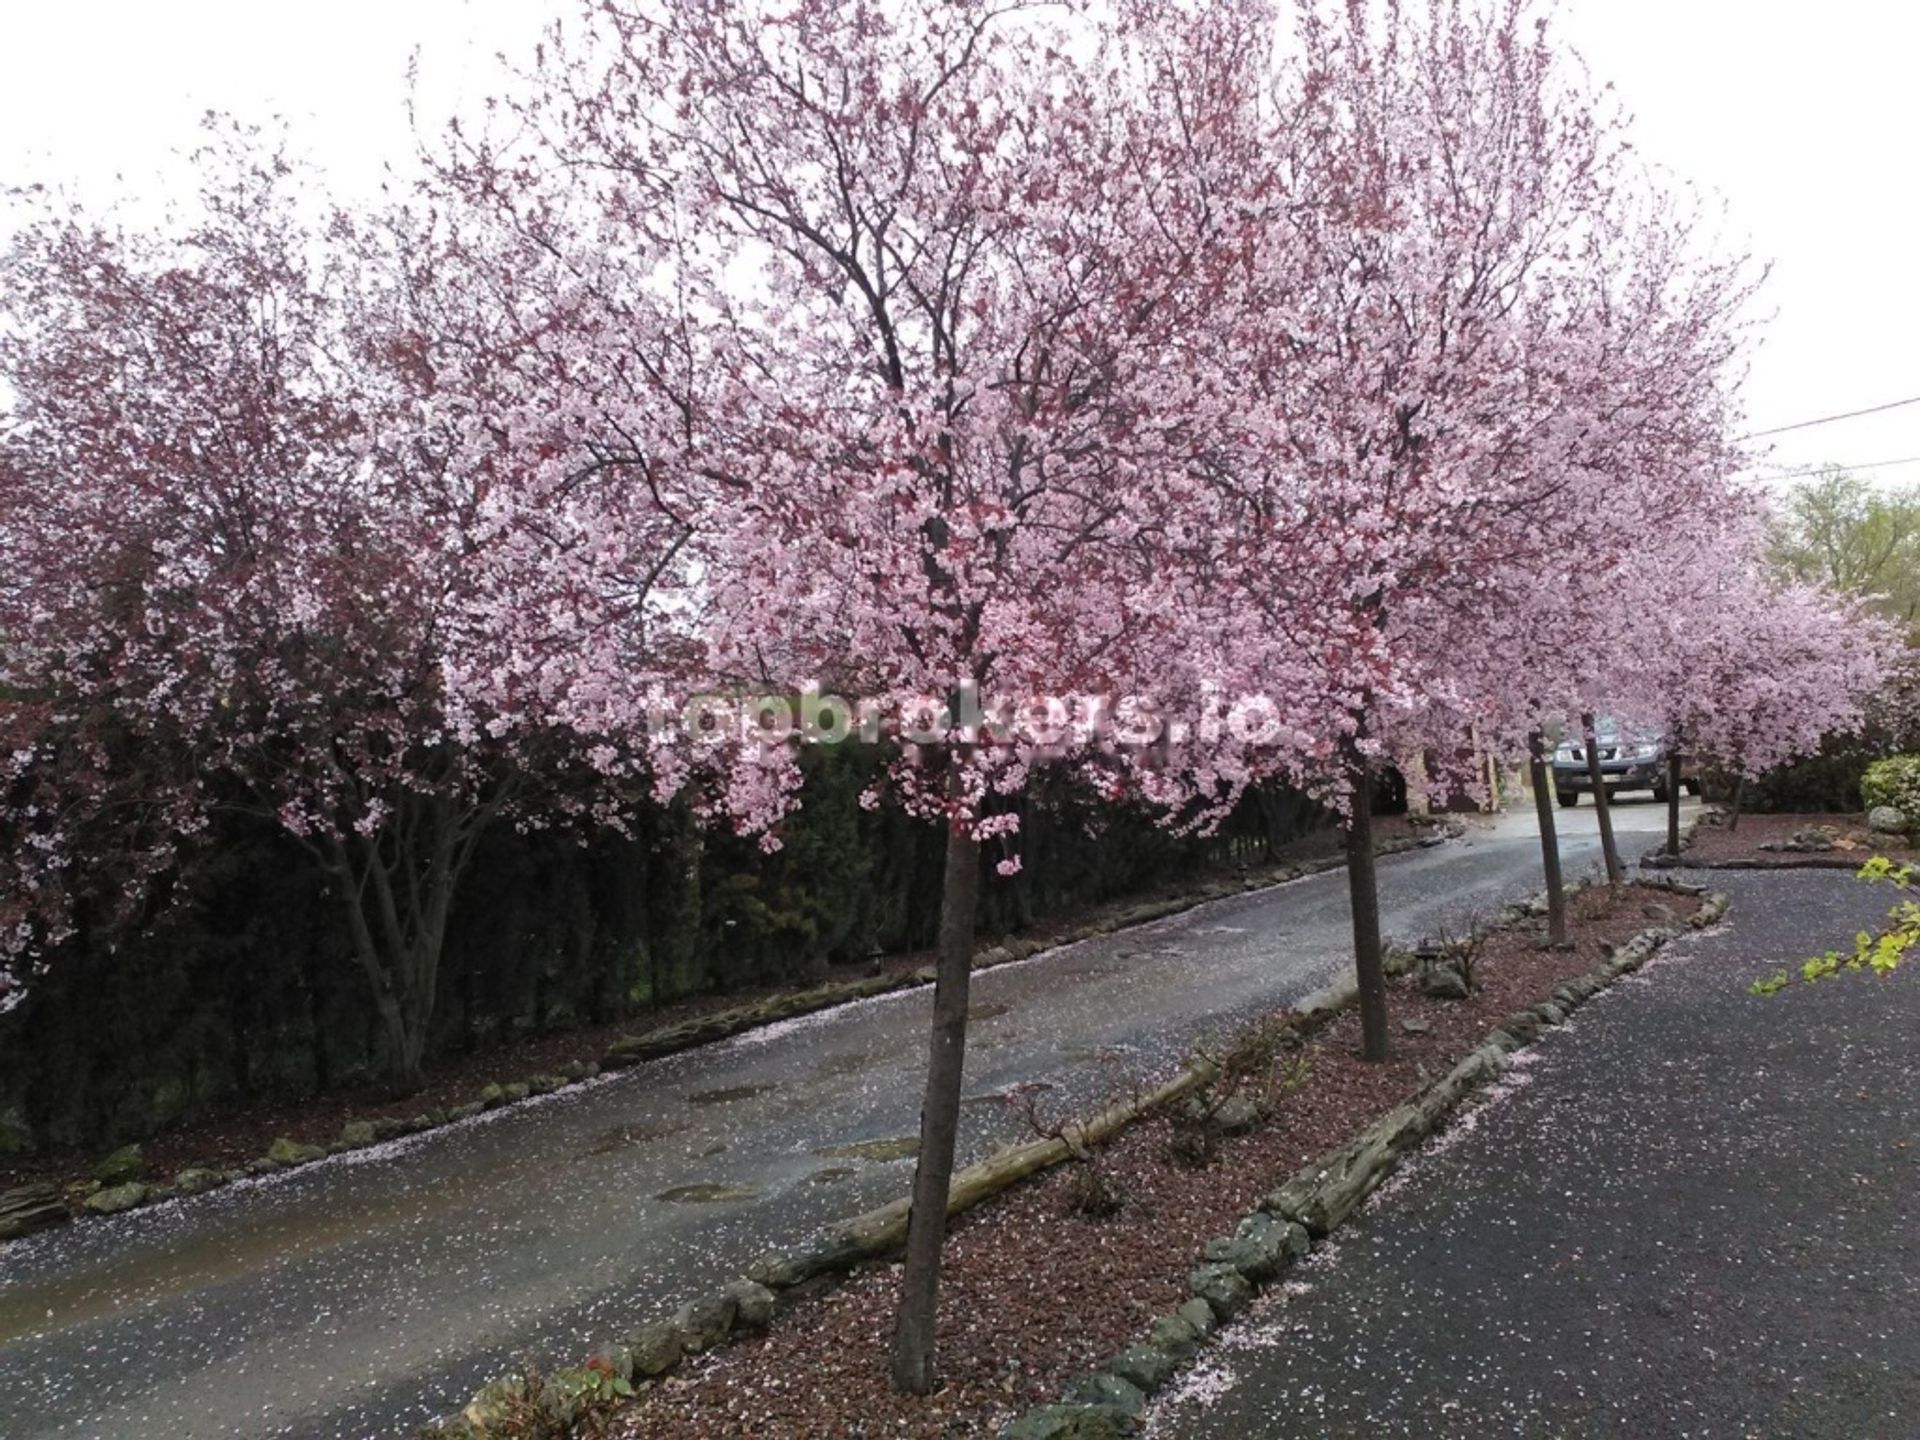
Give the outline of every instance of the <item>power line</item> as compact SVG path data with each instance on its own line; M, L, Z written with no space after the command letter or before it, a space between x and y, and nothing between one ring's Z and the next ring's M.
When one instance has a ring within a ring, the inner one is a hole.
M1920 463L1920 456L1909 457L1856 464L1845 464L1831 463L1808 469L1760 477L1768 482L1810 477L1835 472L1852 472Z
M1743 440L1755 439L1879 413L1920 403L1920 395L1860 410L1821 417L1788 425L1750 433L1739 438Z

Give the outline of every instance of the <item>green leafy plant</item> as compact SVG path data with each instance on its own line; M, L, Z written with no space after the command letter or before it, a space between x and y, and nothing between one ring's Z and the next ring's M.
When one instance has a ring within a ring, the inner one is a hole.
M1895 808L1905 814L1910 829L1920 832L1920 755L1909 754L1892 756L1876 762L1867 769L1861 780L1861 794L1864 805L1869 810L1883 806Z
M1920 947L1920 900L1902 899L1891 908L1886 926L1878 934L1864 930L1856 933L1852 953L1836 949L1804 961L1797 975L1784 970L1753 982L1749 990L1756 995L1773 995L1798 980L1808 984L1837 975L1843 971L1869 971L1883 976L1898 968L1909 952ZM1875 856L1862 867L1857 878L1867 882L1888 884L1905 895L1920 887L1920 873L1913 864L1897 864L1883 856Z

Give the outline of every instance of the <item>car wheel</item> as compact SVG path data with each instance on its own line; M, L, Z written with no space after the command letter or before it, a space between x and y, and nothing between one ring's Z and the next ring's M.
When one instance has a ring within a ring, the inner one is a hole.
M1689 779L1682 782L1687 793L1697 798L1702 795L1702 785L1698 779Z
M1670 794L1668 786L1663 783L1652 787L1652 793L1655 803L1664 805L1668 803Z
M1579 797L1577 792L1563 791L1557 791L1556 796L1558 804L1563 807L1574 807L1578 805Z

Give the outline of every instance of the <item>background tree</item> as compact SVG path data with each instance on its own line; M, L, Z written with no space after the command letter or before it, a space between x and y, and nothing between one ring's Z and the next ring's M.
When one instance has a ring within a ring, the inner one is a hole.
M1818 477L1788 488L1777 500L1769 547L1773 563L1791 579L1869 597L1875 610L1903 628L1911 643L1920 643L1920 485L1877 485L1830 465Z

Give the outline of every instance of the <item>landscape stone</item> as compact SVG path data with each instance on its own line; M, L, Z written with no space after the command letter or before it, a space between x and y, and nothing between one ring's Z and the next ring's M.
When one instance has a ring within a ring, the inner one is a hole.
M736 1310L736 1321L739 1325L753 1329L763 1329L771 1322L776 1304L774 1291L750 1279L739 1279L728 1284L722 1293L734 1303Z
M208 1168L193 1167L179 1171L174 1178L174 1187L180 1194L190 1196L202 1194L226 1184L226 1177L219 1171Z
M278 1137L270 1146L264 1158L277 1167L289 1168L310 1163L326 1157L326 1152L322 1147L302 1144L288 1137Z
M1465 979L1457 970L1445 965L1432 965L1422 973L1420 987L1423 993L1434 998L1453 999L1465 999L1469 997L1470 991Z
M1252 1297L1252 1286L1231 1263L1216 1262L1198 1268L1189 1275L1189 1289L1209 1305L1216 1317L1222 1320L1229 1319L1243 1309Z
M503 1103L505 1099L503 1087L497 1083L490 1083L483 1088L480 1094L479 1101L483 1108L491 1109Z
M678 1364L684 1352L681 1330L671 1321L655 1321L637 1328L626 1336L624 1342L631 1356L634 1374L644 1378L653 1378L664 1374Z
M1190 1359L1197 1351L1203 1336L1183 1315L1175 1313L1158 1317L1150 1324L1147 1343L1180 1361Z
M1181 1305L1175 1314L1192 1327L1198 1337L1203 1340L1212 1334L1219 1324L1219 1318L1207 1300L1196 1296Z
M364 1148L375 1143L375 1128L371 1121L361 1120L348 1122L342 1127L339 1138L342 1143L351 1148Z
M1117 1354L1106 1365L1107 1371L1146 1393L1151 1393L1161 1387L1177 1371L1180 1361L1176 1357L1152 1345L1136 1345Z
M455 1122L470 1119L482 1113L486 1107L482 1101L475 1101L455 1107L448 1112L449 1120Z
M1128 1417L1138 1416L1146 1406L1146 1394L1138 1387L1114 1374L1097 1373L1077 1380L1068 1387L1063 1397L1066 1402L1077 1405L1102 1407L1115 1410Z
M101 1189L89 1196L82 1202L85 1209L96 1215L114 1215L133 1209L146 1202L149 1196L149 1187L138 1181Z
M731 1332L737 1313L737 1302L732 1296L724 1292L686 1302L675 1314L673 1323L680 1335L686 1353L699 1353L724 1341Z
M999 1432L1000 1440L1118 1440L1134 1432L1129 1416L1109 1407L1056 1404L1039 1407L1028 1412L1006 1426Z
M1229 1265L1249 1282L1262 1283L1274 1277L1293 1259L1306 1252L1310 1240L1305 1229L1264 1211L1243 1218L1232 1237L1215 1238L1206 1245L1206 1260Z
M1868 829L1877 834L1892 835L1902 835L1910 828L1908 818L1902 810L1892 806L1883 805L1872 808L1866 816Z
M144 1150L140 1144L134 1143L120 1147L99 1160L92 1169L92 1178L107 1186L118 1186L141 1177L145 1168Z
M0 1193L0 1240L16 1239L36 1231L69 1222L71 1216L55 1184L42 1182L23 1186Z

